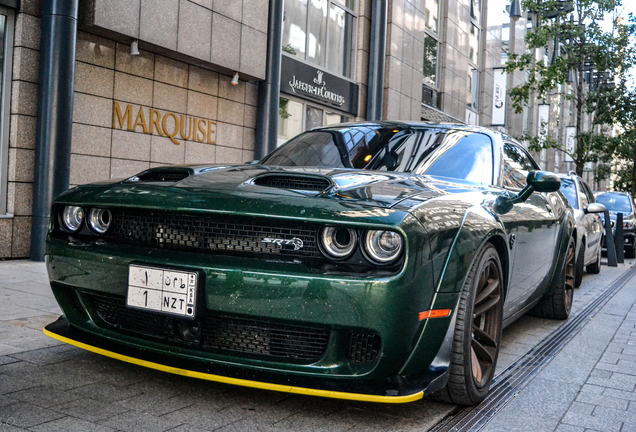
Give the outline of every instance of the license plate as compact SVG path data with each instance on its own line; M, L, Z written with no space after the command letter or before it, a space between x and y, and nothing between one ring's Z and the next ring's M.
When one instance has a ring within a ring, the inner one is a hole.
M135 265L129 265L129 273L127 303L128 307L153 311L190 318L194 318L196 311L196 297L198 281L198 273Z

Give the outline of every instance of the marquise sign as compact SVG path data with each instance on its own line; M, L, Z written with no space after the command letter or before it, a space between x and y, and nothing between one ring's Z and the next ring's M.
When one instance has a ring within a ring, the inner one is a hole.
M359 88L356 84L296 60L283 54L281 68L281 91L306 99L328 105L334 106L341 110L357 116L358 94Z
M112 128L138 132L153 135L165 136L175 144L180 145L179 139L211 144L216 144L216 122L202 118L154 109L150 109L140 106L135 106L128 104L123 110L118 101L114 101L113 110L113 119Z

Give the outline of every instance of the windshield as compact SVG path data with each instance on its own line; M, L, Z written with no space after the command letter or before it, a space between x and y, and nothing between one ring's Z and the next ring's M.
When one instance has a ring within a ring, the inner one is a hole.
M610 211L623 213L628 214L632 212L632 207L630 203L630 199L628 195L605 193L607 194L602 194L596 197L596 202L602 204Z
M578 209L578 204L576 188L575 182L569 178L561 178L561 190L566 197L568 201L573 208Z
M368 170L414 173L447 177L489 184L493 182L493 155L491 139L485 134L456 130L430 128L422 129L387 128L376 125L358 125L336 128L331 128L305 132L284 144L262 160L260 164L274 166L300 166L367 169Z

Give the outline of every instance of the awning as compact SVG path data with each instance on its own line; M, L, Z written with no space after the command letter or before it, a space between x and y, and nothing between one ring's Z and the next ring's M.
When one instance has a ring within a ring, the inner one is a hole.
M421 119L427 121L435 122L440 123L458 123L463 124L466 123L437 109L426 104L422 104L421 113Z

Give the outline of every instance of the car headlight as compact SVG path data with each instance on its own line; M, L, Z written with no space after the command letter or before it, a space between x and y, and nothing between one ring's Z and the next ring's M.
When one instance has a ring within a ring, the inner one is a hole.
M357 241L357 235L355 230L349 228L339 227L325 227L321 229L320 238L320 244L326 254L335 259L344 259L351 255L355 248Z
M364 248L370 259L380 264L387 264L398 258L403 248L403 238L399 233L391 231L375 230L368 230L365 236Z
M112 215L109 209L105 209L94 208L89 211L88 222L92 230L99 234L103 234L109 229L112 219Z
M62 212L61 217L61 222L64 228L69 231L74 232L78 231L81 227L84 217L84 212L82 208L78 206L65 206Z
M628 228L630 229L634 226L633 221L629 220L623 222L623 226L624 228Z

